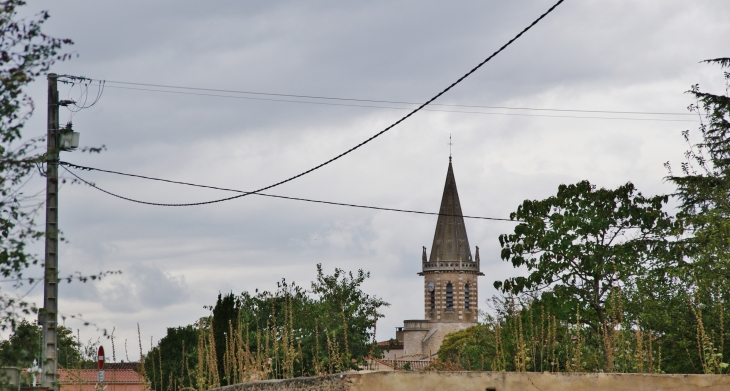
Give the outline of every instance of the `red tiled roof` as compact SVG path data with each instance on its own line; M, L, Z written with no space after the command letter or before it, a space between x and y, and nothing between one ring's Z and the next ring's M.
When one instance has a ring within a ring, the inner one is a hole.
M106 370L119 370L126 369L137 370L141 363L137 362L122 362L120 363L105 363L104 368Z
M59 384L96 384L98 379L98 370L94 369L58 369ZM111 384L142 384L146 383L144 377L140 374L131 369L120 369L118 370L105 370L104 383Z

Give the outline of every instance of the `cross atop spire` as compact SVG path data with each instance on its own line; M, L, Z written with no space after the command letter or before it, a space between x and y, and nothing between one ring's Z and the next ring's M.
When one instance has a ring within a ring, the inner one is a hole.
M450 133L449 138L449 144L448 142L449 148L449 162L451 162L452 156L452 147L453 143L452 142L452 137Z

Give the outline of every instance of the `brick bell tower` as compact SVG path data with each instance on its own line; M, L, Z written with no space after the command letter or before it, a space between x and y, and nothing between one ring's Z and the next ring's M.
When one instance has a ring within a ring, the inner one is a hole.
M473 259L470 249L450 156L446 180L430 256L426 257L426 247L423 247L422 262L422 271L418 274L424 277L424 317L432 322L476 323L478 315L478 284L477 277L484 274L480 272L480 263L478 246Z
M424 319L404 320L404 327L398 330L398 340L403 343L405 356L431 357L435 356L445 336L449 333L475 325L478 320L478 276L484 275L480 270L479 250L477 246L474 258L471 253L456 185L451 159L449 156L449 165L433 242L429 257L425 246L422 255L422 271L417 274L424 277L423 293L424 297Z

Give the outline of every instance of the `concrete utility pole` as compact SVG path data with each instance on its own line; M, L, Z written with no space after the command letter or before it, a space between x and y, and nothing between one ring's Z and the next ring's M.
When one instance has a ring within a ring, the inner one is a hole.
M48 105L47 138L46 173L47 182L46 201L45 256L44 291L44 305L39 314L39 323L43 325L42 367L43 368L41 386L48 389L57 389L57 352L58 288L58 171L60 129L59 122L59 103L57 85L57 76L54 72L48 75Z

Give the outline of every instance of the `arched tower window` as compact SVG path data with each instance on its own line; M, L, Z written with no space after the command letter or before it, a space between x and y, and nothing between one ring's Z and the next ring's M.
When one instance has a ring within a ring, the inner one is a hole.
M464 288L464 307L467 312L470 310L470 305L469 288L469 284L467 283Z
M446 284L446 311L453 311L453 287L451 283Z

